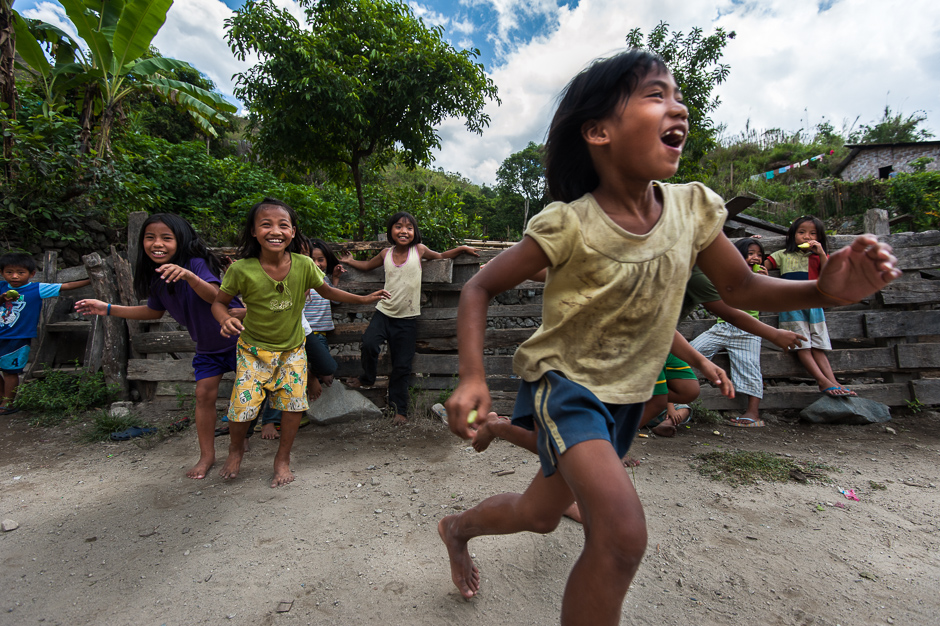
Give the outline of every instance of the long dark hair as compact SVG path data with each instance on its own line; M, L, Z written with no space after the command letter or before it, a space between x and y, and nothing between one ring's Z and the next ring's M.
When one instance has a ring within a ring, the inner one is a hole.
M795 234L798 228L803 224L811 221L817 232L817 236L816 240L821 244L824 252L828 255L828 249L827 238L824 225L819 219L814 216L802 216L794 221L791 225L786 236L786 252L795 252L800 251L795 240Z
M218 256L209 250L205 243L198 235L192 226L184 219L177 215L169 213L156 213L146 219L141 228L138 240L138 247L136 267L134 279L134 288L139 298L143 299L149 297L151 284L156 274L157 264L153 262L145 252L143 244L147 226L156 223L161 223L167 226L174 234L177 244L176 253L165 262L184 266L193 258L203 258L213 275L222 277L222 265Z
M653 70L667 71L666 63L657 55L633 48L606 59L598 59L571 80L565 89L551 124L545 146L546 179L552 199L569 203L598 187L600 181L582 134L582 127L587 121L604 119L629 97L646 75Z
M332 277L333 271L340 262L328 244L322 240L317 238L311 238L308 240L309 244L309 253L315 248L320 250L323 254L326 260L327 264L326 276Z
M387 222L387 229L386 233L388 239L391 243L392 237L391 227L402 219L406 219L412 224L414 231L414 236L408 247L411 247L421 243L422 243L421 233L415 217L407 212L401 211L392 215Z
M297 216L294 210L284 202L270 197L266 197L250 209L238 241L239 248L237 253L239 258L259 258L262 246L252 234L256 216L261 209L269 207L277 207L286 211L296 232L294 237L288 247L286 252L297 253L302 253L302 247L303 239L300 235Z
M765 255L764 248L760 240L752 238L742 238L733 243L737 249L745 259L747 258L749 249L751 245L757 245L760 251L762 262Z

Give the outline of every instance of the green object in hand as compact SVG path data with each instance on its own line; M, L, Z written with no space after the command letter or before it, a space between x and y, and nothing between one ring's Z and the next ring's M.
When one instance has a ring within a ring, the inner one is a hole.
M11 289L4 293L4 296L10 300L14 301L18 300L20 296L19 292L14 289Z
M472 409L469 413L467 419L467 423L469 424L473 424L476 420L478 416L478 412L477 409Z

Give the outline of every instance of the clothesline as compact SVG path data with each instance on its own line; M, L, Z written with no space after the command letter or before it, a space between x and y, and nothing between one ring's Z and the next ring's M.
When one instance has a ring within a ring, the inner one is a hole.
M807 165L811 162L821 160L825 157L834 154L834 150L831 150L827 153L823 153L801 161L776 169L765 172L761 174L757 174L750 176L750 180L757 180L760 178L773 179L776 175L785 173L792 169L803 167Z

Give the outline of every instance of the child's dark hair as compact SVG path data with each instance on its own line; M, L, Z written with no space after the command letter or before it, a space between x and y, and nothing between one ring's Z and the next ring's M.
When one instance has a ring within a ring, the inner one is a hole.
M338 259L327 243L320 239L316 238L309 238L309 250L311 253L314 248L321 250L326 260L327 265L326 276L331 277L334 270L339 263Z
M296 230L296 234L287 248L287 252L296 253L302 253L302 246L303 240L300 236L297 214L287 203L274 198L266 197L251 208L249 212L242 232L239 238L238 258L259 258L261 251L261 245L252 234L256 217L259 211L264 208L275 207L285 210L289 216L291 223Z
M760 240L753 238L743 238L734 242L735 246L745 259L747 258L750 246L755 245L759 247L761 257L762 261L765 255L764 248Z
M20 267L33 274L37 269L37 264L31 255L20 252L10 252L0 256L0 272L7 267Z
M786 252L802 252L797 246L795 235L798 228L803 224L807 222L812 222L817 234L816 240L820 243L825 253L828 254L828 249L827 238L824 225L819 219L814 216L807 215L798 218L793 222L788 231L786 237Z
M198 235L192 226L182 217L169 213L159 213L149 216L142 224L139 236L134 285L135 290L139 298L147 298L150 293L150 287L158 266L145 252L143 244L147 226L156 223L162 223L172 231L176 239L177 246L176 251L166 262L184 267L192 258L203 258L214 276L222 276L222 265L218 256L209 250L205 243Z
M408 247L411 247L421 243L422 243L422 239L420 229L414 216L407 212L402 211L396 213L390 217L387 223L387 228L386 232L388 241L392 242L392 226L402 219L406 219L411 222L414 229L414 236Z
M586 69L573 78L566 87L551 124L545 146L546 177L551 197L556 201L571 202L598 187L600 181L582 134L582 127L587 121L603 119L613 113L632 93L644 77L652 71L668 71L665 63L659 56L639 49L632 49L609 58L596 60Z

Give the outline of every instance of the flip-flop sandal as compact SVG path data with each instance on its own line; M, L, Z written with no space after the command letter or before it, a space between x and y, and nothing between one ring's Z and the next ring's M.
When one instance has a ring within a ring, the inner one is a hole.
M224 426L215 429L215 437L222 436L226 436L230 434L228 426Z
M20 411L21 409L14 407L5 407L2 409L0 409L0 415L9 415L14 414Z
M157 432L157 428L149 427L144 428L140 427L132 427L124 431L116 432L110 434L110 439L114 441L127 441L131 439L148 435L153 434Z
M185 417L171 424L168 428L168 432L179 432L189 427L191 422L191 417Z
M766 426L765 422L761 419L743 418L739 417L728 420L728 424L731 426L743 428L757 428Z
M845 390L839 386L834 386L821 390L821 393L830 397L837 398L841 398L846 397L852 395L858 395L854 392L848 393L844 393Z
M849 388L840 386L840 389L845 392L843 395L845 397L858 397L858 394Z

